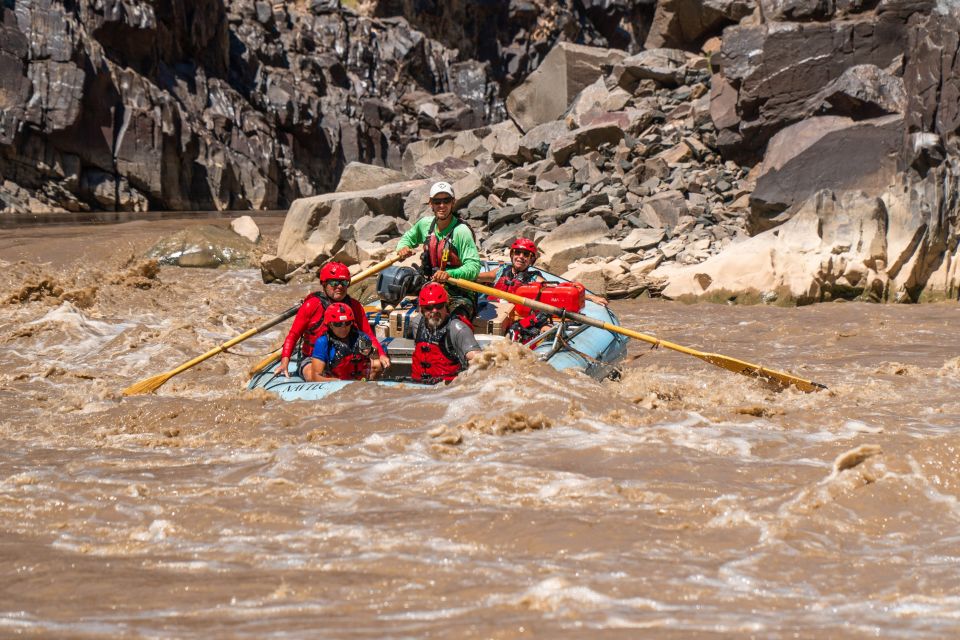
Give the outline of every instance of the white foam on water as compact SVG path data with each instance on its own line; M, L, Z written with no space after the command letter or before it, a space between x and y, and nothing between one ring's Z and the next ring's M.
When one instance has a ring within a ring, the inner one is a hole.
M40 318L27 324L32 325L54 324L58 327L57 338L53 343L43 345L42 354L47 357L56 354L66 354L69 361L75 361L92 354L98 354L103 345L134 325L124 322L112 323L90 319L68 301L63 303Z
M579 501L586 498L613 498L617 497L612 493L613 486L606 479L600 480L583 476L576 476L572 474L555 474L559 476L545 481L541 480L541 486L537 494L540 499L555 504L558 499L562 499L570 501Z
M145 529L139 529L130 534L130 539L145 542L158 542L167 538L176 529L172 522L168 520L161 519L155 520Z
M639 597L629 598L615 598L599 592L590 587L576 584L563 577L552 577L541 581L521 593L510 596L493 595L488 598L489 605L516 604L537 610L563 614L578 612L601 611L611 609L641 610L658 612L675 610L679 608L652 599Z

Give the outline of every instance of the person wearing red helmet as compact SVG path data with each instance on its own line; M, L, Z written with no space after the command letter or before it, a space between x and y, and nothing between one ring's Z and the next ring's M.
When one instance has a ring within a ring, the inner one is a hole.
M419 244L423 247L422 271L425 277L442 284L447 282L450 277L474 281L480 272L481 264L474 234L471 228L454 214L455 198L453 187L448 182L440 181L432 185L429 195L429 203L434 215L421 218L401 238L397 246L397 253L401 259L408 258ZM472 327L472 319L477 309L477 298L474 292L450 285L445 285L451 297L449 303L451 312Z
M350 306L341 302L333 302L327 308L324 314L324 322L328 331L317 339L312 354L312 365L304 378L308 381L317 381L333 379L348 380L372 379L371 355L373 351L373 344L369 337L359 331L355 323L355 315Z
M511 263L503 264L500 268L479 274L477 281L492 283L493 287L506 292L514 293L518 287L533 282L545 282L546 280L539 271L532 267L538 256L538 251L534 242L528 238L520 237L515 240L510 248Z
M430 282L422 288L419 295L419 303L421 315L414 318L411 324L411 332L416 345L412 359L412 379L417 382L434 383L453 380L480 353L480 348L470 327L457 318L452 317L448 308L449 296L443 286L435 282Z
M518 237L510 247L510 263L504 264L497 269L484 272L478 275L477 281L491 283L494 288L510 293L516 293L520 286L536 282L540 283L547 282L541 272L533 267L539 253L537 246L530 238ZM532 310L526 316L520 317L507 325L507 335L516 340L525 342L552 326L552 317L548 314ZM515 314L513 305L504 306L502 303L497 305L499 318L506 318ZM602 305L608 305L607 299L588 293L585 298Z
M297 372L306 379L311 373L311 357L317 339L325 333L327 329L324 317L325 310L334 302L341 302L347 305L352 311L354 318L353 322L362 333L369 337L378 354L372 363L374 375L390 366L390 360L371 328L362 305L347 294L351 278L349 270L344 264L336 262L327 262L318 272L322 290L311 294L305 299L297 313L283 345L281 353L281 361L275 373L289 377L289 363L300 341L300 361Z

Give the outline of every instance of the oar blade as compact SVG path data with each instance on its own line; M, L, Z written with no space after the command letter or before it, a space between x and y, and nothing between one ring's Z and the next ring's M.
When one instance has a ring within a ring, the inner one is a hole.
M696 357L733 372L767 381L780 387L794 387L805 392L812 392L827 389L826 386L791 374L771 369L719 354L700 352Z
M165 372L140 381L128 387L122 391L122 396L130 396L153 392L161 386L175 374L172 372Z

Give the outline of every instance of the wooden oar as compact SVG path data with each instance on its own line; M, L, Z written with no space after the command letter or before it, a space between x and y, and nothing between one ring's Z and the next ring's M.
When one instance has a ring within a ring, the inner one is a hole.
M511 302L620 334L661 347L688 354L717 366L740 374L763 379L783 387L792 386L805 392L819 391L827 386L786 373L774 370L720 354L703 352L676 344L605 322L577 313L568 311L534 300L458 278L449 278L450 283L460 287L504 299Z
M295 315L299 309L302 303L298 304L270 320L233 338L209 351L183 364L168 372L156 375L138 382L123 390L122 394L126 396L135 395L154 391L172 377L241 342L252 336L264 331Z
M303 302L301 302L278 316L257 327L237 336L200 356L189 361L168 372L157 375L138 382L123 390L122 395L127 396L148 393L154 391L174 376L239 343L280 323L296 314ZM351 278L352 285L375 274L398 261L400 257L395 255L359 273ZM262 361L264 367L275 355L271 354Z

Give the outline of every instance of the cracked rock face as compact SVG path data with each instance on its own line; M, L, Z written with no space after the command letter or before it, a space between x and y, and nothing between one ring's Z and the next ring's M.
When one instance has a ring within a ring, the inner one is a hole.
M296 198L332 190L348 162L360 161L399 169L402 149L410 142L433 133L476 127L503 118L503 105L487 65L467 59L411 27L403 18L376 19L341 8L338 3L269 3L244 0L174 0L162 3L128 0L106 2L45 0L4 4L0 21L0 174L20 190L4 189L5 210L275 209L286 206Z

